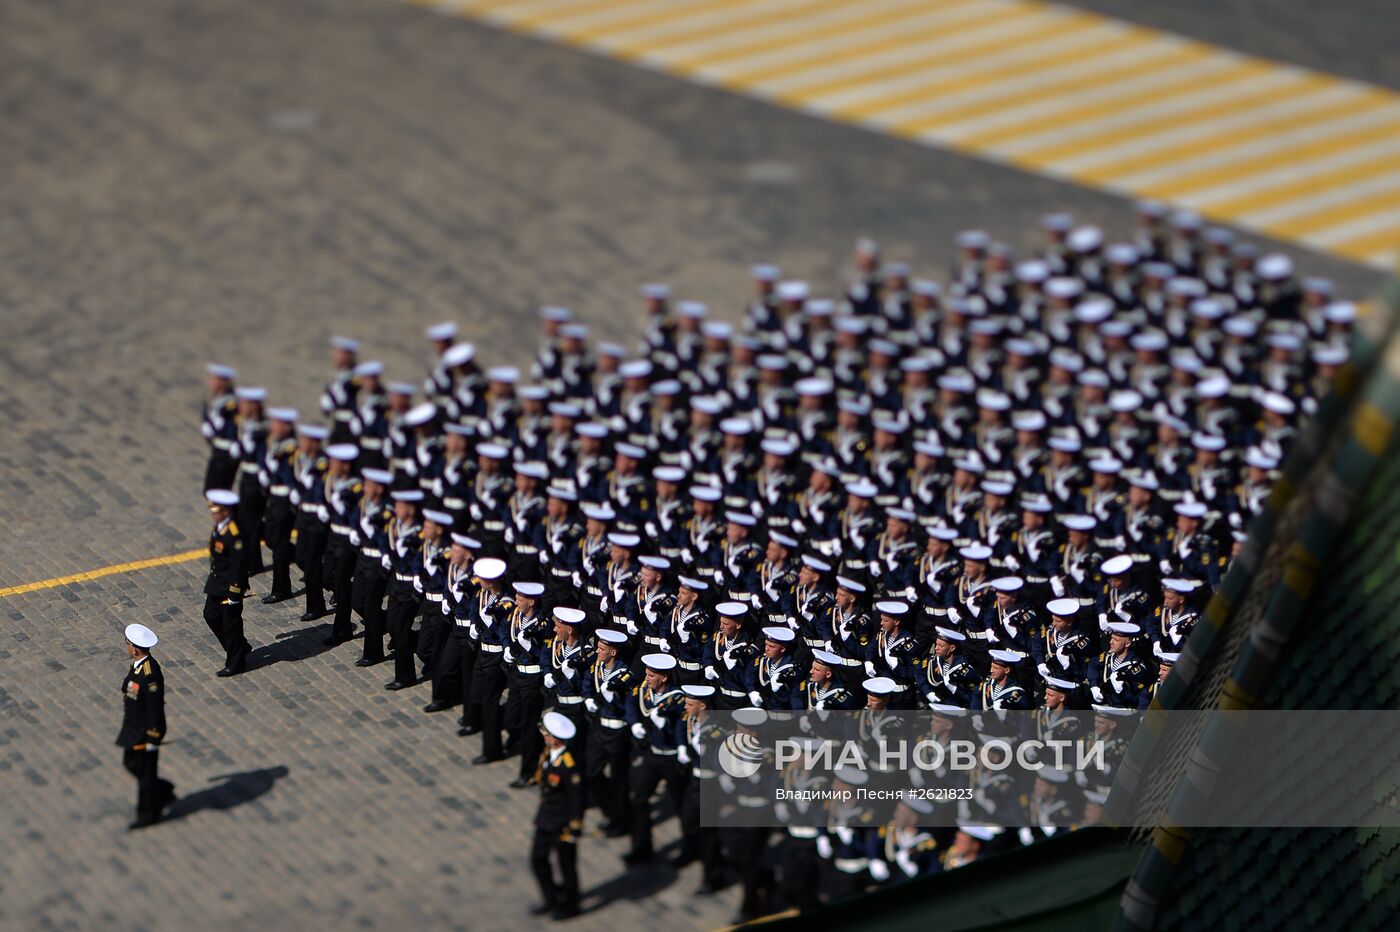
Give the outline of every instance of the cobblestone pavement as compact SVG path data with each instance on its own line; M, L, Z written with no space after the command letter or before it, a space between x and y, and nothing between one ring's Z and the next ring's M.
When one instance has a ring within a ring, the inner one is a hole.
M952 232L975 221L1022 247L1040 212L1064 206L1118 230L1123 206L1113 198L863 133L379 0L135 0L122 4L11 0L0 5L0 329L0 588L201 546L207 523L198 496L204 452L197 431L202 362L214 356L240 367L244 384L267 384L275 402L314 407L331 330L361 337L397 379L423 369L422 325L457 318L491 357L524 362L534 343L520 329L537 303L570 303L605 337L624 337L637 316L636 284L655 277L737 312L748 261L762 256L816 281L833 281L856 234L879 236L891 255L942 268ZM247 608L257 669L235 681L215 680L215 646L199 617L201 566L196 561L2 598L5 627L0 646L0 926L11 928L143 928L409 924L523 928L534 891L525 866L532 795L506 790L514 764L470 768L476 741L455 738L452 715L422 716L423 692L383 693L388 671L354 669L354 648L322 652L323 628L298 624L296 605ZM124 832L135 790L112 743L120 717L121 627L138 620L158 630L169 692L170 740L160 765L186 798L170 823L135 836ZM619 843L586 839L580 852L588 912L576 928L713 928L733 913L734 897L694 899L695 871L622 874ZM1304 270L1335 275L1352 294L1372 287L1376 275L1321 257L1305 257Z

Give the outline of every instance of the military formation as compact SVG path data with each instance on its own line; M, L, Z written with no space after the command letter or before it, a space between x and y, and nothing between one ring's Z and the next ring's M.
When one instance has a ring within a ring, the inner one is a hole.
M962 233L945 279L919 278L868 240L857 243L850 279L829 297L765 264L752 267L753 296L737 326L658 283L643 286L644 322L636 348L595 340L567 308L542 308L538 350L530 370L484 363L451 322L428 328L431 368L422 382L390 381L354 338L331 339L329 379L313 420L236 381L233 368L210 364L202 430L211 450L204 485L214 524L204 618L224 651L223 677L245 673L251 656L243 619L252 576L267 573L265 605L300 599L305 623L331 617L327 644L349 643L362 623L360 666L392 664L389 691L421 686L427 714L456 710L456 735L479 743L474 764L520 756L511 786L539 785L545 796L533 862L549 912L566 917L579 909L572 849L588 807L600 810L606 835L630 837L629 865L652 861L652 805L663 788L686 830L678 863L703 862L702 894L742 878L748 916L790 889L789 902L815 896L817 870L844 892L954 866L1014 837L975 826L943 834L917 831L917 811L898 810L889 825L834 825L787 842L804 847L803 868L759 889L774 847L770 834L719 834L698 827L697 790L715 774L706 711L1096 709L1103 718L1148 706L1259 511L1305 417L1346 362L1355 310L1325 280L1296 277L1288 257L1260 252L1192 214L1141 203L1131 240L1117 243L1065 214L1044 217L1042 247L1022 259L980 230ZM1059 801L1062 825L1081 822L1098 789L1069 794L1043 778L1017 796ZM554 851L565 878L549 873Z

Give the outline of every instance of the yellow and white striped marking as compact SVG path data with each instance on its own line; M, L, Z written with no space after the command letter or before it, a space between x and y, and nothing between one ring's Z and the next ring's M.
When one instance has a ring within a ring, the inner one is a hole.
M830 118L1131 196L1156 198L1199 211L1210 218L1392 270L1400 256L1400 95L1387 89L1258 58L1069 7L1029 0L411 0L425 5Z

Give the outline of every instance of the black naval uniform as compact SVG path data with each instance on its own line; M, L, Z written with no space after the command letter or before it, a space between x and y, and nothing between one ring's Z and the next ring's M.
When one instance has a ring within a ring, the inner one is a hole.
M535 821L535 829L531 855L531 866L544 898L539 913L552 909L560 918L578 913L579 891L577 868L577 838L582 829L585 797L583 779L579 766L566 746L546 751L541 757L534 778L540 784L542 797ZM550 861L550 854L556 852L563 883L556 883Z
M209 548L210 570L204 587L205 599L203 618L225 651L226 659L220 675L232 675L245 671L250 646L244 635L242 612L247 586L244 540L237 522L231 516L220 522L211 533Z
M133 828L154 823L173 797L174 784L157 776L158 747L166 732L163 677L158 664L149 654L134 661L127 672L122 687L124 712L122 726L115 743L123 749L123 765L138 781L137 819Z

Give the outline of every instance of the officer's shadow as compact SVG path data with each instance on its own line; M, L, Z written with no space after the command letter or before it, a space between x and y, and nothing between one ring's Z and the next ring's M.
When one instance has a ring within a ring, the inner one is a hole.
M289 772L288 767L279 765L274 767L221 775L209 779L218 783L177 798L167 811L163 820L167 822L180 819L202 810L228 810L261 797L270 791L277 780L286 776Z
M329 645L324 642L333 629L328 616L324 623L305 623L295 630L277 633L274 641L255 648L249 655L248 671L265 668L284 661L297 661L312 658L340 647L344 649L343 645ZM360 631L351 640L358 640L363 636Z
M680 844L678 840L658 848L656 860L652 863L639 868L625 869L616 876L581 891L580 899L583 913L591 913L600 910L613 902L623 900L643 900L654 896L680 879L680 873L670 864L669 856L679 850Z

